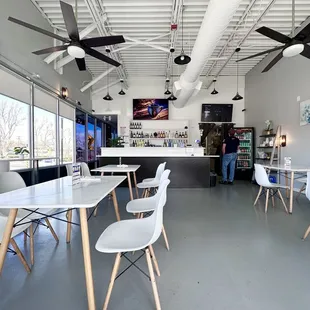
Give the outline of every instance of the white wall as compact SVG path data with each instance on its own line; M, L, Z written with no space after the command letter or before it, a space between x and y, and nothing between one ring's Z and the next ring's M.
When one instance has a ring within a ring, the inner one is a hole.
M246 75L245 118L246 126L255 126L257 136L261 133L265 126L264 121L268 119L273 121L275 126L281 125L282 129L282 134L287 134L287 146L282 149L282 158L285 156L292 156L292 164L309 165L310 161L309 155L310 151L310 125L301 127L299 123L299 102L296 101L299 95L302 101L310 98L309 80L310 60L301 56L297 56L289 59L284 58L274 66L271 70L266 73L260 73L264 68L273 58L277 54L273 54L267 57L254 68Z
M235 102L231 100L236 92L236 77L220 77L215 88L219 91L219 95L210 95L213 88L208 90L204 89L199 92L196 96L192 98L184 108L180 109L175 108L171 102L169 106L169 120L190 120L190 141L192 144L194 140L200 138L198 124L201 120L201 103L230 103L234 104L233 113L233 122L235 122L237 126L244 126L244 114L242 110L244 107L244 100ZM152 78L154 79L139 79L129 80L129 88L126 92L125 96L118 95L121 86L115 86L110 89L110 95L115 99L110 102L110 109L113 111L105 114L119 114L119 127L126 127L126 134L128 134L128 128L130 120L132 120L132 100L135 98L164 98L164 82L162 78L160 79ZM102 97L106 94L106 90L101 93L92 97L93 107L95 114L104 114L108 106L108 102L103 100ZM239 83L240 87L239 92L242 96L244 93L244 77L239 77Z

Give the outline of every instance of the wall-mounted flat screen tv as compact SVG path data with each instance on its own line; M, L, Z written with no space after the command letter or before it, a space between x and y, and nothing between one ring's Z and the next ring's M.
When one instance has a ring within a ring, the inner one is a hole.
M168 120L169 118L169 107L168 100L166 99L133 99L133 120Z
M202 108L201 121L204 122L232 122L232 118L233 106L232 104L202 104Z

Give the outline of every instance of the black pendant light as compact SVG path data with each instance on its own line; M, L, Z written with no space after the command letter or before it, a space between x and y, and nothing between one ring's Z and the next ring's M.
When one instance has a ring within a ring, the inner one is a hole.
M166 79L166 91L163 93L166 95L171 95L171 93L169 89L169 85L170 81L169 79Z
M214 90L210 93L213 95L219 94L218 93L218 92L215 88L216 79L214 79L213 82L214 86Z
M237 91L236 95L231 99L235 101L241 100L244 98L239 94L238 89L239 73L239 69L238 54L240 50L240 48L238 48L235 50L237 57Z
M191 60L191 58L187 55L185 53L183 47L183 24L184 26L183 19L184 3L184 1L182 0L182 45L181 54L177 57L174 60L175 63L179 65L184 65L188 64Z
M105 96L102 98L107 101L111 101L114 99L110 96L109 91L109 71L107 74L107 92L106 96Z
M167 99L170 101L174 101L178 99L174 96L173 91L173 63L171 60L171 74L172 86L172 90L170 95ZM173 51L174 53L174 48L172 48L170 50L171 54L171 58L172 60Z
M119 93L117 94L121 95L125 95L126 94L123 89L123 80L120 80L121 85L121 89Z

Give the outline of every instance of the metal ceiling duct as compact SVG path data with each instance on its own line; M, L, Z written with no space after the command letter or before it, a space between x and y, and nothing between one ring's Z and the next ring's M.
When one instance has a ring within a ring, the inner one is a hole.
M192 96L198 93L201 87L202 83L199 79L201 73L208 59L212 54L227 27L232 19L242 0L210 0L196 40L191 55L191 61L182 75L181 75L180 80L175 82L174 84L176 91L177 100L173 102L173 103L176 108L180 108L184 107L190 98Z

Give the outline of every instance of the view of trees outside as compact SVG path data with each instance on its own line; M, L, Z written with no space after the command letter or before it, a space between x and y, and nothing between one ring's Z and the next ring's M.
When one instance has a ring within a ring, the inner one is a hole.
M52 113L37 107L34 107L34 155L36 158L41 157L56 157L56 115ZM46 159L48 160L40 161L40 166L56 165L56 160L52 160Z
M0 94L0 158L18 158L18 155L14 155L14 147L26 147L29 151L29 139L30 135L29 130L29 110L30 106L27 104L11 98ZM22 161L18 162L11 162L10 166L11 170L17 169L28 168L30 163L27 161Z
M60 128L61 128L60 132L61 136L60 145L60 151L62 155L62 163L72 163L73 161L73 130L74 130L73 126L73 121L65 118L61 116L60 123Z

